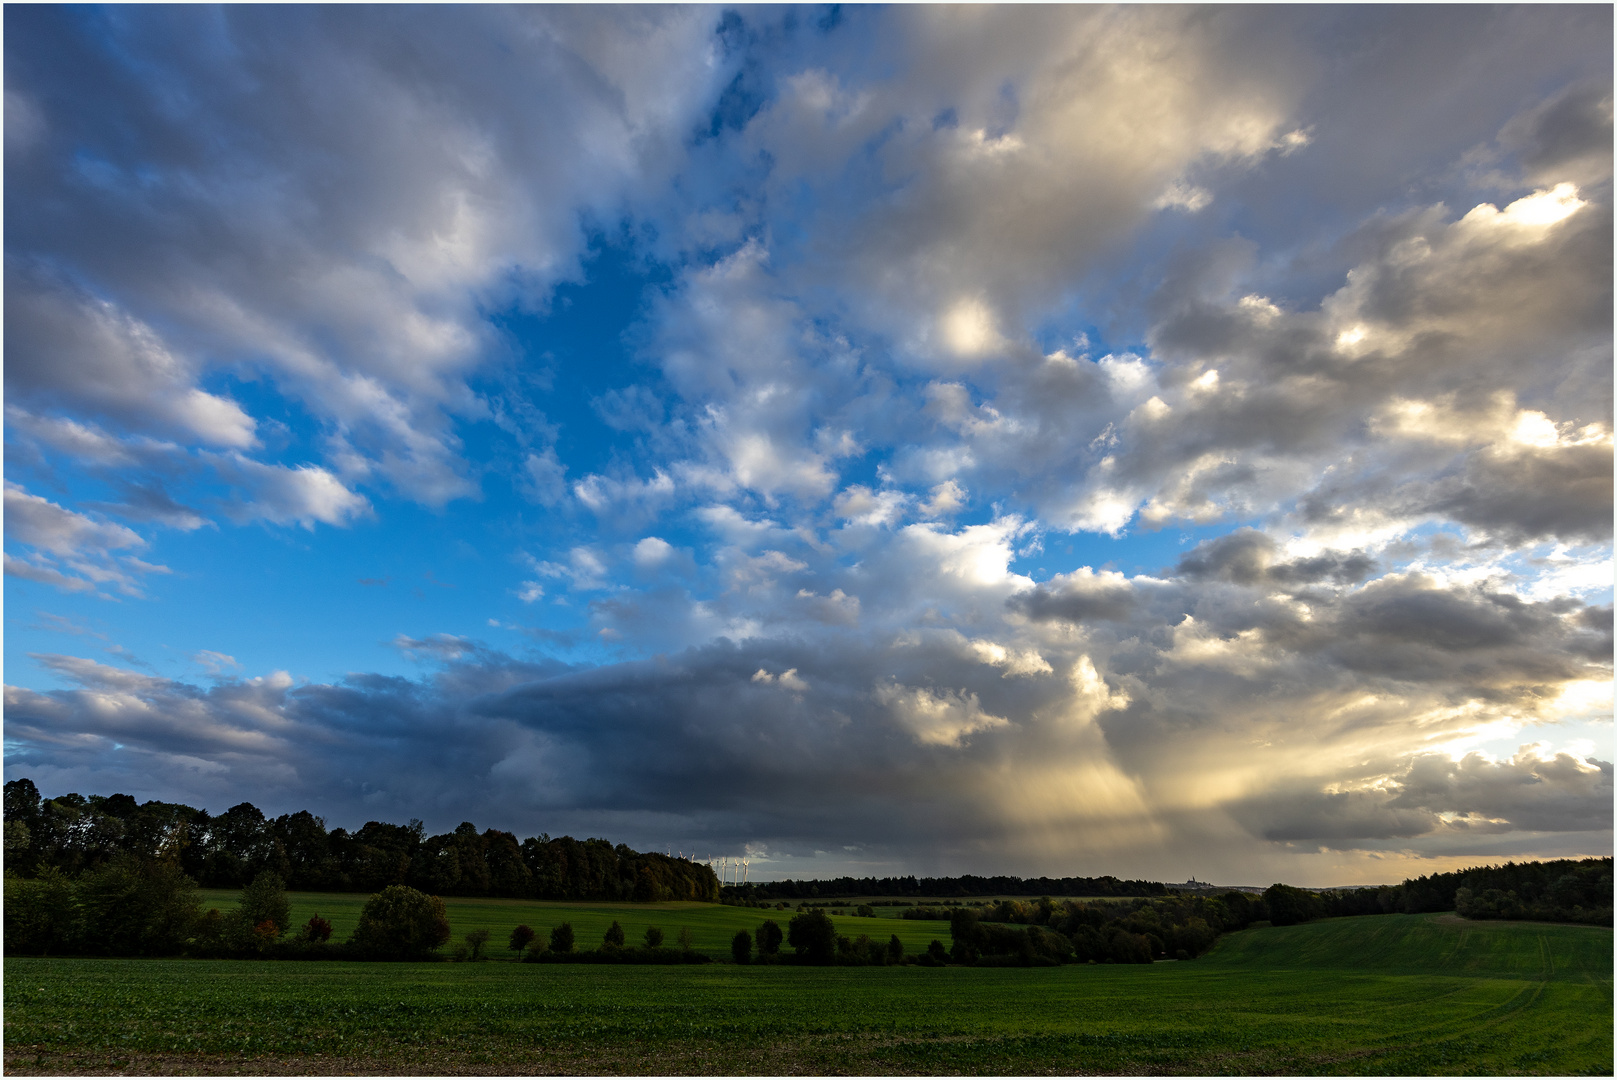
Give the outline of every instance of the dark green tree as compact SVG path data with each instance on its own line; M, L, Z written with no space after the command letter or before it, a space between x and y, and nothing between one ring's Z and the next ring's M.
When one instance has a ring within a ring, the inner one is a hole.
M967 909L958 909L950 912L950 924L952 941L951 956L958 963L967 964L974 963L979 956L986 937L975 911Z
M252 927L258 927L267 922L273 924L277 938L289 928L291 903L286 894L283 880L276 872L267 870L259 873L242 891L238 905L239 917Z
M359 949L377 956L393 959L417 959L426 957L450 939L451 933L443 901L404 885L391 885L371 897L362 911L359 923L352 940Z
M550 935L550 950L557 953L571 953L574 948L574 931L569 922L563 922L553 929Z
M783 933L777 923L772 920L766 920L759 927L756 933L756 940L759 956L778 954L783 938Z
M796 951L799 962L814 964L831 964L836 952L836 935L832 919L823 911L816 908L795 915L788 924L787 941Z
M514 928L510 935L508 947L513 952L523 952L532 943L536 936L535 932L527 925L522 924Z
M645 932L644 939L647 947L653 949L660 947L663 943L664 939L664 933L659 927L651 926Z
M1263 901L1272 924L1276 926L1294 925L1308 921L1322 914L1321 903L1316 895L1308 891L1278 883L1263 892Z
M618 921L614 920L604 934L603 945L607 947L620 948L625 944L625 931Z
M736 964L745 964L750 963L753 943L752 935L744 930L739 930L732 939L731 946L732 956Z

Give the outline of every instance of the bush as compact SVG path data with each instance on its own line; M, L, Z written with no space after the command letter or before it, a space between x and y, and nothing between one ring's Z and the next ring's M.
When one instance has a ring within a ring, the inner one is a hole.
M872 917L874 914L874 908L869 904L861 904L855 910L856 915L862 917Z
M481 960L483 950L491 935L490 931L486 929L478 929L464 934L464 940L470 951L470 959L474 961Z
M646 931L644 936L645 944L648 949L654 949L658 948L663 944L664 938L664 933L659 927L651 926Z
M508 947L512 952L523 952L535 939L535 933L528 925L520 924L511 932Z
M605 933L603 940L603 945L609 947L623 947L625 943L625 931L618 921L614 920Z
M736 964L748 964L751 958L753 941L751 933L740 929L734 936L731 943L731 953Z
M760 956L773 955L778 954L783 937L780 927L772 920L766 920L759 927L756 933L756 939L757 949Z
M315 913L301 930L297 940L322 943L330 940L333 930L332 923Z
M554 953L571 953L574 948L574 932L569 922L563 922L553 929L550 935L550 951Z
M372 896L363 909L352 941L358 952L382 958L401 960L426 958L450 939L451 933L443 901L403 885L393 885Z

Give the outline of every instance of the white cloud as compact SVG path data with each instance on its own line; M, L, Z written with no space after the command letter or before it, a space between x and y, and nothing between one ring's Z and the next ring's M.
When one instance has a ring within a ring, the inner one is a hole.
M309 530L317 523L342 527L371 513L370 503L365 497L351 490L334 474L322 467L310 464L291 467L264 464L239 455L214 459L221 474L246 490L246 499L227 509L238 520L265 520L279 524L297 524Z
M948 689L939 692L890 683L876 687L875 698L889 710L894 719L920 743L926 745L958 747L973 733L1007 726L1010 720L983 712L976 694Z

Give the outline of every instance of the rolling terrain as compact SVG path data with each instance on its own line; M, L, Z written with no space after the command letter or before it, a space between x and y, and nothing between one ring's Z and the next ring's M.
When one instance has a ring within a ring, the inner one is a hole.
M6 964L5 1065L8 1074L135 1073L834 1073L1611 1074L1612 934L1601 928L1517 923L1467 923L1450 916L1390 916L1329 920L1286 928L1259 927L1226 936L1209 955L1195 962L1043 968L586 967L490 963L379 964L169 960L13 959ZM669 907L665 931L687 918L704 938L762 913L741 909ZM584 924L580 905L553 905L553 910Z

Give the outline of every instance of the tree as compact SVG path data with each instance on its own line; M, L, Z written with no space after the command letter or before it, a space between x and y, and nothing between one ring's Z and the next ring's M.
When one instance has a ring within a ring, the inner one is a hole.
M522 952L532 943L536 936L535 932L527 925L523 924L517 926L511 933L508 946L509 950L515 952Z
M550 950L559 953L572 953L574 946L574 931L569 922L563 922L553 929L550 935Z
M602 944L607 947L620 948L625 944L625 931L618 921L614 920L605 933Z
M81 928L72 882L57 867L46 865L37 879L25 879L9 871L4 876L4 947L8 954L15 953L49 955L73 947Z
M904 947L898 936L894 933L891 937L887 947L888 963L896 964L901 962L904 954Z
M757 948L760 956L778 954L783 937L783 933L777 923L772 920L766 920L759 927L756 933Z
M681 927L678 933L677 938L679 946L682 951L690 951L693 947L693 939L691 931L688 927Z
M813 909L794 916L788 924L787 941L796 951L798 961L813 964L828 964L832 962L836 949L836 935L832 919L821 910Z
M450 939L451 933L443 901L405 885L391 885L371 897L362 911L359 923L352 940L361 950L392 959L424 958Z
M332 924L327 920L314 913L310 919L304 926L300 932L299 939L311 942L328 942L333 932Z
M968 909L958 909L951 912L950 923L952 942L951 955L956 962L966 964L974 963L979 955L986 935L981 926L976 912Z
M1269 919L1274 926L1285 926L1298 924L1316 918L1322 913L1319 898L1311 892L1278 883L1263 892L1263 900L1269 914Z
M644 939L647 947L653 949L660 947L663 943L664 939L664 933L659 927L651 926L645 932Z
M243 889L238 907L239 915L248 925L256 927L266 922L273 924L276 938L290 926L290 902L286 895L283 879L276 872L266 870L256 875L250 884Z
M855 914L861 917L872 917L874 914L874 908L869 904L861 904L856 907Z
M752 935L744 930L739 930L734 936L731 943L731 952L735 963L740 964L750 963L753 942Z
M491 935L490 931L486 929L477 929L464 934L464 940L470 951L470 960L475 961L482 959L482 952Z
M927 950L927 955L934 964L941 965L947 962L949 957L948 952L939 939L933 939L930 943Z

